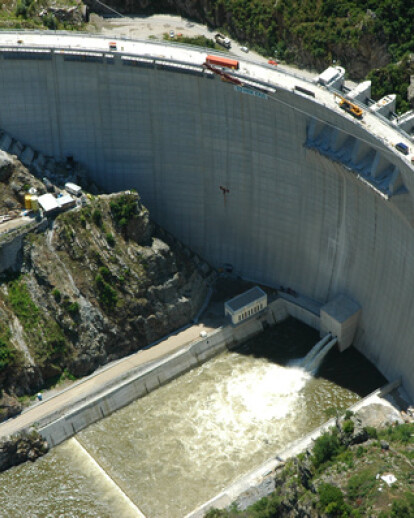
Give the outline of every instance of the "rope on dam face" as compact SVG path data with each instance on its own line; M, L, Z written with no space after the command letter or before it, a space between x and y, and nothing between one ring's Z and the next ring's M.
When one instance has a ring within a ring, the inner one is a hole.
M74 436L68 441L83 455L96 471L98 471L104 478L110 484L114 490L119 496L126 504L133 514L128 514L132 517L142 518L146 518L144 514L140 510L126 493L119 486L107 472L100 465L94 458Z

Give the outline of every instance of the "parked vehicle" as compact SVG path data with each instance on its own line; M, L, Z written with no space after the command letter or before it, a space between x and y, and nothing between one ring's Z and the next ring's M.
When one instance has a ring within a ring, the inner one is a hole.
M215 36L215 42L229 49L231 47L231 43L230 39L226 37L222 34L221 33L217 33Z
M279 65L278 64L275 60L271 59L269 59L268 62L268 64L275 66Z
M232 69L238 69L239 67L239 61L227 58L220 57L218 56L208 55L206 58L206 63L210 65L212 65L229 68Z
M249 52L249 48L246 46L241 46L240 49L242 51L246 53L247 53Z
M402 154L407 155L409 154L409 147L405 144L401 142L395 145L396 149L402 153Z
M359 106L354 103L351 102L343 97L339 95L335 94L336 97L339 97L339 107L353 116L359 119L361 119L363 115L363 111Z

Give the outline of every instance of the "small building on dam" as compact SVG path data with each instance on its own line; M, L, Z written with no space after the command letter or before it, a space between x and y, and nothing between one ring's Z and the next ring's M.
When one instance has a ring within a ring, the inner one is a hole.
M0 129L35 150L33 161L41 153L63 159L70 157L86 166L95 182L108 191L137 188L155 220L216 267L232 264L235 274L269 286L287 285L321 307L341 294L360 307L353 345L372 361L390 379L401 377L406 391L414 399L414 204L414 175L412 131L414 118L409 114L397 121L392 119L393 100L372 104L369 83L352 91L344 90L342 68L324 75L324 81L310 81L267 65L243 60L230 70L207 62L207 50L177 45L127 40L117 41L117 50L110 48L109 39L73 34L0 33Z

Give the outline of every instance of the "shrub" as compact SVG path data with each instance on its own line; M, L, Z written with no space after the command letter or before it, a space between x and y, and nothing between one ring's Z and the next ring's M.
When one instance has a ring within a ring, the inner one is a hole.
M362 458L364 454L366 451L364 447L360 445L361 446L358 446L356 453L356 457L358 458Z
M61 293L59 289L55 288L54 290L53 288L52 294L54 298L57 303L60 303L61 299Z
M342 428L345 434L349 435L353 433L354 429L354 422L351 420L345 420L343 423Z
M116 224L123 229L125 228L128 222L133 216L137 214L138 210L137 199L136 195L125 194L113 199L110 203L110 207L112 216Z
M103 279L108 280L110 277L110 270L105 266L100 266L98 270L99 274L101 275Z
M349 479L347 487L347 492L349 499L354 500L365 497L375 485L376 481L375 477L367 470L361 472L354 475Z
M104 284L100 291L99 299L100 301L103 305L104 306L108 308L113 308L116 306L117 302L117 293L109 284L105 283Z
M39 320L39 309L33 302L30 297L26 284L20 279L16 279L8 284L8 299L16 315L21 322L25 330L29 330L38 324Z
M9 328L4 326L0 324L0 372L14 364L17 358L17 351L11 346L10 339L11 333Z
M70 303L67 308L68 313L73 317L77 316L79 313L79 304L76 302L72 302L74 303Z
M264 497L252 505L249 509L249 513L252 517L257 518L272 518L280 515L281 497L275 494L273 494L268 497Z
M101 227L102 223L102 214L100 210L98 209L94 209L92 213L92 219L96 226Z
M312 457L312 462L316 469L326 462L330 460L334 457L340 452L342 448L340 442L336 433L331 433L327 432L322 435L316 440L313 448Z
M412 435L411 435L414 431L413 425L409 424L401 424L394 427L388 427L387 432L388 438L393 441L401 442L406 444L412 440Z
M51 13L46 15L43 18L43 22L46 27L50 30L54 30L58 29L58 21L55 16Z
M364 429L367 433L369 438L376 439L377 437L377 430L374 428L376 427L368 426L366 427L364 427Z
M115 244L115 239L112 233L107 233L106 235L106 239L109 245L109 246L113 247Z
M102 305L108 309L113 308L116 306L118 300L117 297L117 293L105 280L101 273L98 273L95 279L95 284L97 288L99 296L99 300ZM109 275L109 270L105 267L101 267L107 269Z
M404 500L395 500L394 502L393 500L391 511L391 515L390 513L391 518L410 518L414 517L414 507L410 506L408 502Z
M350 509L344 501L344 495L340 489L330 484L326 483L322 483L318 489L319 499L319 506L323 513L329 514L331 516L338 516L345 517L349 515Z

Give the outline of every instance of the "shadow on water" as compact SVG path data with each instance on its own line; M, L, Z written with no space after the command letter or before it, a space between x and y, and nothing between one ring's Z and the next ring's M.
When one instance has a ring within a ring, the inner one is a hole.
M262 334L247 342L237 349L238 353L253 356L259 358L265 358L280 365L287 365L291 360L303 358L320 339L318 331L293 318L289 318L283 322L266 330ZM315 376L326 379L363 397L387 383L386 378L377 370L375 366L352 346L341 354L335 346L326 356Z

